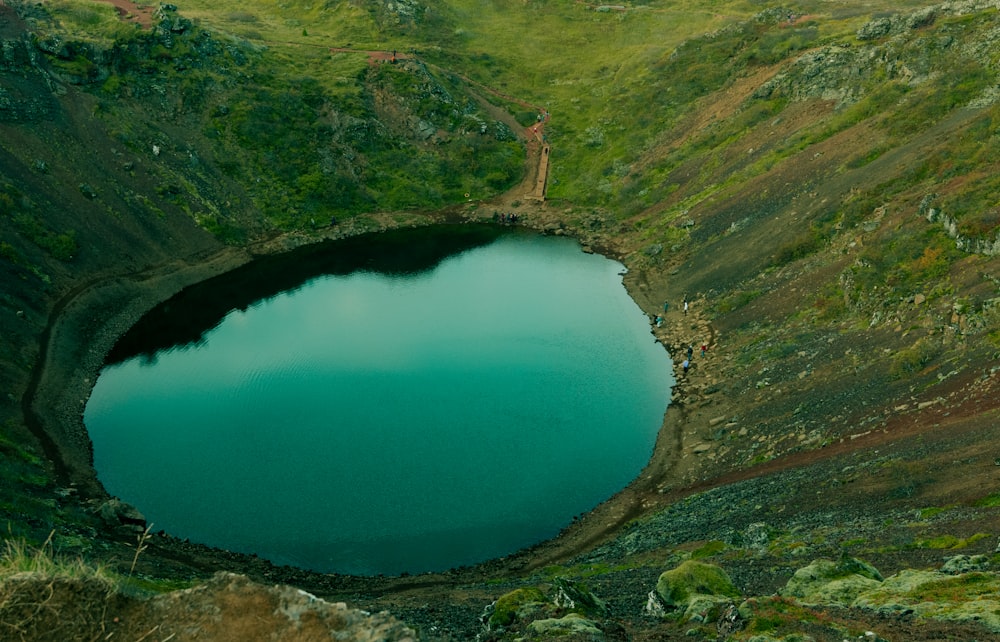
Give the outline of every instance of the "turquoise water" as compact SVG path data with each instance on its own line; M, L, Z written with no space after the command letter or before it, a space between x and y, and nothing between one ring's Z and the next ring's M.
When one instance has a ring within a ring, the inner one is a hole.
M649 460L673 384L669 357L650 335L648 320L622 288L620 263L583 252L571 240L516 234L454 255L415 275L363 271L323 276L229 314L196 343L105 367L84 412L99 476L108 492L138 506L155 526L179 537L324 572L371 574L442 570L502 556L556 535L566 525L628 484Z

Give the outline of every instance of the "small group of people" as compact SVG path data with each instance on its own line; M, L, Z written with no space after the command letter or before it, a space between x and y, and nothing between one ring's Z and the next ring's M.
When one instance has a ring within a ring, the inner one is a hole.
M685 295L682 306L683 313L686 315L689 309L689 302ZM669 306L669 302L664 301L663 306L663 311L665 315L668 310Z
M681 364L683 372L686 375L692 364L694 349L693 345L688 345L686 349L686 356ZM663 306L663 313L654 315L654 321L657 328L661 328L666 318L669 307L669 302L664 301ZM682 309L684 316L688 313L690 302L685 294L682 304ZM702 343L700 347L701 356L703 357L707 354L708 347L707 343Z
M686 374L692 364L694 350L693 346L689 345L686 351L686 357L682 363L683 372ZM701 356L704 357L708 349L707 343L703 343L700 348Z
M512 212L501 212L493 211L492 222L504 225L513 225L517 223L519 218L519 214Z

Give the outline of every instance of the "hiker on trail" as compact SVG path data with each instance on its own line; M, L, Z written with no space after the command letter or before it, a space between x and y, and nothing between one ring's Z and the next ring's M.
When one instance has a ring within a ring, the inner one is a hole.
M690 361L687 359L685 359L682 364L682 368L685 375L688 371L690 366Z
M665 301L663 304L663 311L665 315L668 310L669 304Z
M692 346L688 346L687 351L687 360L689 360L693 358L693 348Z
M689 306L689 304L687 300L685 300L683 304L683 311L685 315L687 314Z
M656 327L662 327L663 317L659 315L658 314L655 318Z
M704 357L706 353L708 348L707 346L708 345L703 343L701 346L701 356Z

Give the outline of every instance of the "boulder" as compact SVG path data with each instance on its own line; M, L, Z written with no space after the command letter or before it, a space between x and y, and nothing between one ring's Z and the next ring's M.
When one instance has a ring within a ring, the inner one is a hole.
M665 606L655 590L653 590L648 593L646 606L645 605L644 612L648 615L659 618L666 617L667 613Z
M139 532L143 531L146 527L146 519L142 513L132 505L122 501L117 498L111 498L100 505L95 511L98 516L108 525L113 527L124 526Z
M608 616L610 611L606 603L580 584L561 578L556 578L555 583L557 589L554 601L556 606L591 617L603 618Z
M990 565L990 560L988 556L984 555L957 555L947 559L941 569L942 572L952 574L960 574L975 571L983 571L988 569Z
M527 612L538 612L548 600L542 591L533 587L527 587L514 590L502 596L487 608L480 618L488 630L494 630L509 626L519 619L524 619Z
M570 637L575 640L604 640L604 634L595 623L576 613L571 613L561 618L544 619L533 621L528 627L533 634L546 639L557 639L563 637Z
M740 594L724 570L717 566L693 560L687 560L674 569L661 573L655 590L667 609L687 611L696 596L714 596L726 598L736 598Z
M798 570L779 593L784 596L794 598L804 604L834 604L847 607L861 594L879 586L883 579L876 569L863 561L844 556L838 563L825 559L817 559L807 566Z
M710 623L718 621L729 607L734 606L733 602L729 597L717 595L713 595L695 594L689 599L682 620L701 623Z
M990 572L973 572L955 575L939 572L906 569L886 579L877 588L859 595L852 605L855 608L869 609L879 613L894 616L902 614L953 622L973 622L995 633L1000 633L1000 575Z

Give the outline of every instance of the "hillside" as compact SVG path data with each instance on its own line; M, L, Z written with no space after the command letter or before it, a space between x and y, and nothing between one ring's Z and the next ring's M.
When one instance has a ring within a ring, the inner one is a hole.
M95 639L116 631L124 639L318 639L346 625L358 639L531 639L1000 640L998 356L1000 352L1000 220L995 201L999 13L991 2L875 6L847 1L776 7L729 1L707 12L688 5L646 4L399 2L162 5L158 8L62 1L0 4L0 383L0 506L8 549L0 587L0 639ZM501 207L542 232L568 234L629 266L625 285L643 310L666 321L650 330L674 356L694 347L693 368L679 377L653 458L643 474L617 496L573 523L556 539L481 566L422 576L359 578L311 573L146 532L128 509L109 502L93 471L81 410L106 353L143 312L185 287L256 259L324 239L448 221L485 221ZM546 200L532 200L544 141L548 163ZM225 606L240 625L226 629L210 613ZM52 557L108 570L69 573Z

